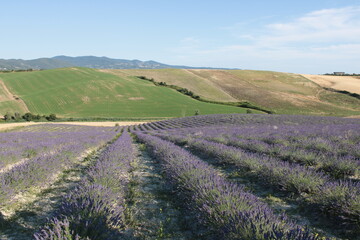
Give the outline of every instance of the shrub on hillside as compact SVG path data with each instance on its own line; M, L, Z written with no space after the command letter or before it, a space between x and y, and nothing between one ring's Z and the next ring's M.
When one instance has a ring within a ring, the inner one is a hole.
M45 115L42 116L38 114L36 115L29 112L22 115L20 113L16 112L14 114L10 113L7 113L5 114L3 119L8 122L9 121L16 121L14 122L23 121L38 121L42 119L45 120L45 119L48 121L53 121L59 118L54 114L51 114L47 116Z
M57 119L57 117L55 114L51 114L45 118L49 121L53 121Z
M17 112L13 113L11 113L7 112L4 116L4 120L7 121L20 121L22 118L21 114Z

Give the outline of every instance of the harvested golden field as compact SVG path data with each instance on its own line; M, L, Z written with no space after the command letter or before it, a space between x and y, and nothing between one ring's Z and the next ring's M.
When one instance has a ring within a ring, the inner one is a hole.
M343 90L354 93L360 94L360 77L350 76L336 76L318 75L302 74L305 78L309 79L323 87L332 88L338 90Z

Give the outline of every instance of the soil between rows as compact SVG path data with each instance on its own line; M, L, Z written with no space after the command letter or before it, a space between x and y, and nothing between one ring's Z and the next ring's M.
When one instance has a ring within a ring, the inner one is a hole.
M161 164L158 160L153 158L144 150L139 150L136 165L132 174L130 186L132 194L129 204L130 209L133 219L133 226L128 231L127 235L131 235L136 239L172 239L176 240L195 239L209 239L209 230L199 224L196 217L186 206L172 185L167 182ZM143 148L143 145L138 145L138 148Z
M79 160L74 163L74 165L60 173L54 182L49 184L48 187L34 192L29 192L24 194L24 198L29 198L21 200L25 202L25 204L16 209L10 216L5 217L0 213L0 239L5 240L9 239L20 240L34 239L33 234L47 222L59 205L64 195L66 194L78 184L85 175L86 169L94 163L98 155L104 147L102 147L96 151L79 158Z
M309 208L306 204L301 202L301 196L290 195L275 188L272 188L261 182L246 172L233 165L221 163L216 159L208 156L201 152L193 150L191 150L187 145L175 144L184 148L193 154L214 167L218 170L219 174L231 181L241 185L244 185L246 189L268 204L278 214L286 213L287 216L295 222L301 225L305 225L317 232L329 237L335 237L348 239L348 232L340 226L333 222L329 221L326 217L320 216L317 210ZM353 239L351 235L349 239ZM358 237L354 239L360 239Z

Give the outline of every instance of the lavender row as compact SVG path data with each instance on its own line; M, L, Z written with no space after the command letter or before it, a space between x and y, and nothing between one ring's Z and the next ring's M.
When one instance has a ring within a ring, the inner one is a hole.
M277 187L282 190L300 194L306 193L309 197L304 197L304 200L317 206L325 214L330 214L332 218L344 223L358 226L360 213L360 183L354 183L350 181L341 181L331 182L326 175L304 167L284 162L280 162L268 157L250 154L233 147L227 146L223 144L211 142L204 140L193 139L188 137L173 134L171 135L162 135L162 138L178 143L182 144L186 143L190 148L194 150L215 158L220 162L237 166L239 169L256 178L261 182L268 185Z
M255 114L212 114L214 115L209 115L186 117L182 118L165 120L158 122L163 125L162 129L185 128L191 127L218 126L220 125L225 126L244 125L242 126L251 125L268 125L275 126L283 124L296 126L297 125L327 125L334 124L332 125L354 124L359 125L360 121L357 119L346 119L338 117L326 117L314 116L292 115L277 115Z
M57 239L64 239L70 236L74 239L120 239L119 232L124 229L125 225L124 212L126 207L125 202L125 192L128 181L128 173L135 158L135 151L132 145L132 140L128 132L124 132L120 137L103 151L94 165L88 169L85 179L73 190L65 196L59 209L47 226L34 235L36 239Z
M360 157L360 124L323 125L319 124L299 125L293 126L284 124L272 125L249 125L241 126L237 125L231 126L226 126L218 125L210 127L179 129L181 131L207 137L217 137L221 138L226 137L231 137L249 140L260 140L270 144L277 144L285 146L291 145L297 147L319 152L330 152L337 156L352 155L355 157Z
M6 166L17 162L23 159L28 158L34 157L38 155L44 154L59 148L64 145L68 143L69 134L66 135L46 132L38 133L29 133L9 132L0 134L0 169Z
M353 127L353 131L356 132L349 135L346 131L341 134L330 135L326 134L319 135L313 136L295 135L293 134L289 136L267 136L259 139L266 143L271 144L276 144L284 146L291 146L321 153L326 152L330 153L336 156L344 156L348 155L353 156L360 159L360 133L359 135L360 128L356 128L356 125L350 125L349 128Z
M317 237L312 235L307 231L294 224L283 215L279 216L275 215L271 209L253 195L247 192L241 187L226 180L219 175L216 170L204 162L183 149L167 141L162 140L156 137L137 132L136 134L139 140L143 142L151 149L154 156L160 159L166 172L168 178L181 189L184 194L187 195L191 204L201 215L206 222L220 231L228 239L317 239Z
M106 132L95 130L96 131L91 131L79 133L73 133L73 135L66 135L67 139L59 138L53 138L53 141L52 145L57 146L57 142L60 146L65 140L67 145L56 149L50 154L46 153L42 153L37 156L32 158L27 161L17 165L8 171L0 173L0 202L4 204L12 199L15 194L25 191L30 187L41 186L53 180L54 176L72 164L76 158L80 156L86 149L97 147L112 139L116 132Z
M108 131L112 128L83 127L66 125L65 131L62 129L63 125L54 124L48 125L37 125L36 129L43 131L34 132L19 132L21 131L0 133L0 169L24 159L34 157L43 154L48 154L61 147L69 144L69 139L73 138L75 132L80 135L95 131L100 133L104 131ZM34 128L36 126L31 126L21 129L24 131ZM52 131L60 127L62 131Z
M323 171L335 178L340 179L358 175L360 171L360 159L350 156L339 156L326 152L320 152L307 150L294 146L284 146L277 144L270 145L258 140L249 140L239 139L235 137L224 137L220 139L216 137L207 137L204 139L240 148L251 152L264 154L281 160L308 166L313 166L319 171Z
M23 128L16 130L16 132L34 132L32 133L39 132L77 132L92 131L97 128L98 129L102 129L102 131L111 131L115 128L111 127L99 127L80 125L60 124L59 123L55 124L48 124L44 123L46 124L42 124L27 126Z
M360 159L360 124L322 125L317 124L307 125L287 126L285 123L280 125L272 126L253 126L211 129L204 130L207 136L217 136L220 129L221 136L234 137L241 139L260 140L266 143L287 146L291 145L298 148L302 148L306 150L315 151L319 153L328 152L336 156L351 155Z
M324 134L317 137L316 140L305 140L304 135L297 135L299 130L304 129L301 127L296 127L282 126L281 129L285 128L288 132L291 128L292 133L291 137L304 139L303 142L311 142L303 147L299 144L295 145L290 144L286 145L280 144L283 132L280 128L276 134L271 132L273 128L262 127L244 128L234 127L228 128L224 127L210 128L182 129L175 130L174 134L183 134L190 135L197 138L205 139L241 148L247 151L268 155L285 161L294 162L304 165L314 166L319 170L325 171L333 177L338 178L342 178L359 175L360 159L356 157L359 150L354 143L349 147L339 147L339 144L335 144L325 140ZM340 129L338 127L334 139L346 141L351 137L356 137L360 134L354 130L355 128L353 125L342 125ZM263 142L265 141L257 140L266 134L270 139L275 139L276 143L270 144ZM321 133L324 130L319 127L318 129ZM321 148L321 151L313 148ZM353 131L352 135L348 131Z
M157 136L172 142L183 145L185 144L193 150L205 155L216 158L220 163L233 164L239 167L241 171L245 171L259 178L264 178L263 180L271 184L277 185L282 190L299 194L300 193L311 193L328 180L324 174L316 172L312 170L296 164L290 164L286 162L280 162L267 156L250 153L240 150L240 149L222 144L200 139L195 139L191 137L178 134L164 135L166 134L157 134Z

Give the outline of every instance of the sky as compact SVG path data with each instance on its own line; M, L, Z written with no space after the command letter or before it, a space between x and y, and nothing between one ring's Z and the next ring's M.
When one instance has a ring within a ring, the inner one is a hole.
M59 1L39 0L0 0L0 59L31 59L61 55L74 56L106 56L111 58L126 59L152 60L168 64L178 65L233 68L316 74L340 71L351 73L360 73L360 0L316 0L288 1L254 0L250 1L236 0L139 0L135 1L115 0L63 0Z

